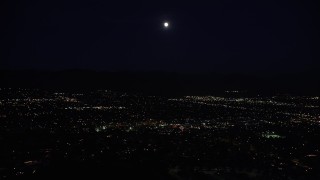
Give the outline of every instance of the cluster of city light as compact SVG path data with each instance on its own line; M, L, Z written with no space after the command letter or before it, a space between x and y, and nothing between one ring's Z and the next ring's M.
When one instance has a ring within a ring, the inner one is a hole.
M125 107L119 106L84 106L80 107L74 106L71 106L63 108L66 110L75 110L79 111L86 110L106 110L117 109L122 110L120 109L125 109Z
M125 148L115 152L122 158L128 158L137 151L137 147L129 145L131 136L143 135L148 132L158 137L168 137L173 138L172 142L186 145L178 152L179 157L195 159L201 162L210 152L205 150L201 151L188 151L188 148L198 148L193 146L194 141L205 141L205 147L214 149L217 143L229 144L234 152L247 152L252 160L264 158L271 161L270 167L284 168L287 163L276 151L288 151L288 157L297 156L299 148L308 146L298 142L286 149L269 142L284 142L294 134L304 132L298 136L302 138L310 134L315 134L319 132L320 122L320 115L318 101L320 97L302 97L288 96L258 97L252 98L242 97L190 96L169 99L165 97L132 95L123 93L115 93L105 90L90 92L94 99L84 93L44 93L43 98L34 91L20 90L10 99L6 98L0 99L0 106L4 111L0 111L0 127L3 132L13 129L18 132L26 130L36 130L41 129L46 130L50 133L65 132L69 134L79 134L83 132L89 132L101 138L103 142L111 139L124 144ZM97 152L88 152L86 148L79 149L85 153L83 160L96 158L108 150L110 144L106 143L105 147L97 150ZM80 139L75 141L57 142L57 147L62 146L69 148L76 144L80 146L84 140ZM157 152L159 147L151 143L141 146L143 152ZM315 147L313 151L305 152L302 156L308 158L318 158L320 147ZM267 144L266 148L270 148L267 153L259 153L255 146L257 142ZM309 171L309 167L304 165L300 159L292 161L297 166ZM248 133L244 136L228 137L234 131ZM31 166L38 161L32 160L24 160L25 165ZM66 150L63 156L68 157L72 155ZM207 171L216 171L214 168ZM200 167L198 171L204 171Z

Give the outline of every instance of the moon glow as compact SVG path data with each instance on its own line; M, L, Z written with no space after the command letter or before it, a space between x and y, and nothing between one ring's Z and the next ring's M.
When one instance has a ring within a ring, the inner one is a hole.
M164 22L164 24L163 24L165 28L168 28L169 27L169 23L168 22Z

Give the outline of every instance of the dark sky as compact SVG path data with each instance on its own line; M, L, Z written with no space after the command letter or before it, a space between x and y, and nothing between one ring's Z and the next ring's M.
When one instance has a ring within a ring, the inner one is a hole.
M114 71L174 71L201 72L205 71L222 72L293 72L310 71L318 68L320 31L319 22L320 6L315 1L305 0L254 0L250 1L230 0L217 0L208 2L194 1L142 1L76 0L72 1L46 0L23 0L19 1L11 0L1 0L1 40L0 69L88 69ZM164 20L170 22L170 28L164 30L163 25Z

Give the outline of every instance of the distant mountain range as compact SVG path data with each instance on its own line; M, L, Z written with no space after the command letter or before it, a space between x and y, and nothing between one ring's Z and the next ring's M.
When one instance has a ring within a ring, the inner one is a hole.
M219 73L183 73L161 72L102 72L87 70L44 71L34 70L0 70L0 87L44 88L53 89L107 89L120 91L133 92L152 94L176 94L180 95L193 94L212 94L228 90L239 90L262 93L281 93L312 94L320 94L320 72L296 73L273 74L261 73L231 73L227 74Z

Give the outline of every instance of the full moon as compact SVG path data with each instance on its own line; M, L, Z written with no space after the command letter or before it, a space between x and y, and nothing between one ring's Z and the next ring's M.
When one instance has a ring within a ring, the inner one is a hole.
M168 22L164 22L164 24L163 24L165 28L168 28L169 27L169 23Z

